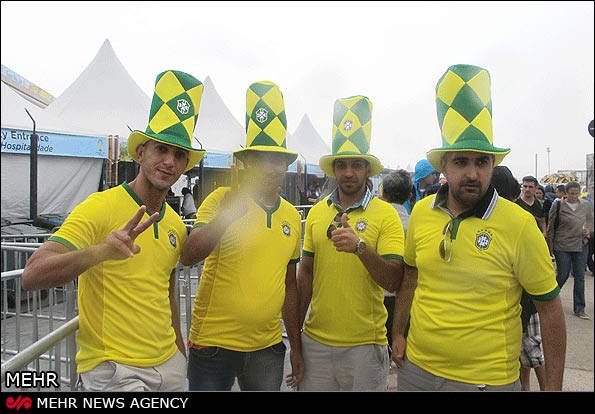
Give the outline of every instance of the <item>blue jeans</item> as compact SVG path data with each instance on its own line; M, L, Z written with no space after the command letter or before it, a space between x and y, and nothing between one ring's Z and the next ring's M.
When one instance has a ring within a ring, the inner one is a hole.
M189 391L231 391L236 377L241 391L279 391L282 384L286 347L283 341L279 343L261 350L250 352L244 352L234 351L219 347L207 347L200 349L190 348L188 366Z
M561 289L568 279L571 269L574 278L573 297L573 309L575 313L584 312L585 308L585 293L584 280L585 268L588 251L588 245L584 245L582 252L572 252L558 251L554 250L554 255L556 260L557 272L556 278L560 289Z

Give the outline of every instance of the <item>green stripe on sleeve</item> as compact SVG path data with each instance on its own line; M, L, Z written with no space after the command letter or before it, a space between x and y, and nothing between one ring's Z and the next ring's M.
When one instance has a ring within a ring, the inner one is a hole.
M557 285L556 288L550 292L546 294L542 295L535 295L537 296L530 295L531 298L535 300L544 302L545 301L550 301L554 299L558 296L559 296L560 290L560 289Z
M78 250L74 245L65 239L62 238L54 235L49 238L48 241L53 241L58 243L64 246L71 251L75 251Z
M401 255L393 254L388 254L380 256L385 259L390 259L399 260L403 261L403 257Z

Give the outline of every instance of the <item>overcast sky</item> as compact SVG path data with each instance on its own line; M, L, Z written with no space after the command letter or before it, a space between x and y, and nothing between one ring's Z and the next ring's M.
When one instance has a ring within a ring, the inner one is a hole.
M359 94L369 97L374 105L371 150L389 168L412 168L427 150L441 146L435 103L435 84L450 65L464 63L484 67L491 73L495 146L513 149L504 161L518 178L535 172L536 153L538 178L548 173L548 147L550 151L550 171L573 169L584 170L586 154L593 152L593 139L586 129L594 114L594 2L210 2L25 2L1 1L1 63L57 97L80 75L108 38L120 61L148 96L152 98L155 75L166 69L184 70L202 80L209 75L221 97L243 126L245 110L245 91L251 82L268 79L276 82L284 93L289 133L293 133L306 112L322 138L330 145L334 100Z

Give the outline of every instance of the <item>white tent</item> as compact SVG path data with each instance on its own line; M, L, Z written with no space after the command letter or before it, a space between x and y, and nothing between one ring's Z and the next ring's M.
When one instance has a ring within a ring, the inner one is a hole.
M67 123L26 100L6 84L1 83L2 152L1 157L1 215L3 219L29 217L30 201L29 193L30 185L30 158L28 152L29 136L32 132L33 123L25 111L26 107L36 122L36 132L40 137L40 145L60 138L81 140L94 135L93 131L75 128L70 129ZM97 191L102 164L102 158L92 158L52 155L43 155L41 151L38 156L37 211L39 215L57 214L62 215L70 211L90 193ZM22 144L26 150L15 151L14 147ZM97 141L92 139L93 146ZM45 137L49 140L44 142Z
M226 153L230 153L241 148L245 145L245 132L242 126L228 108L218 93L213 82L208 75L203 83L204 89L197 125L195 132L195 136L209 152Z
M244 129L226 105L218 93L213 82L208 75L204 81L204 89L201 104L200 111L194 136L207 151L204 160L205 167L220 168L229 168L232 160L232 152L245 146L245 134ZM198 143L194 142L193 145L199 147Z
M126 140L130 133L130 128L135 129L146 130L150 105L150 99L142 90L130 75L115 54L110 42L106 39L94 59L68 88L45 109L49 112L53 113L69 123L69 125L102 132L103 135L117 135Z
M298 126L292 135L288 134L287 143L288 149L298 152L300 155L299 159L306 163L308 170L308 174L315 174L321 176L325 175L318 166L320 157L331 154L331 150L327 143L320 136L312 124L307 114L304 114ZM295 172L295 163L288 169Z

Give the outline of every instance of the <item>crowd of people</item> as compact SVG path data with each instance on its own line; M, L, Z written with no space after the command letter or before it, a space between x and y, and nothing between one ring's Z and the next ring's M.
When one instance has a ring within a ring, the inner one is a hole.
M59 230L30 257L22 274L23 287L29 290L59 286L78 278L79 322L77 364L83 391L230 391L236 382L242 391L279 391L283 383L300 391L387 391L391 360L398 371L397 391L518 391L528 388L527 370L535 368L541 390L562 390L566 343L565 319L559 294L572 271L574 278L574 315L587 320L583 278L588 254L592 273L593 214L593 185L583 200L577 182L558 190L557 200L531 176L523 177L521 186L502 162L511 149L495 147L492 135L491 77L486 69L469 64L450 66L436 84L436 106L442 142L416 164L413 177L405 170L395 170L383 179L379 198L372 191L370 178L383 171L382 161L370 152L373 103L363 94L337 99L334 105L331 154L320 157L319 166L337 185L324 197L314 184L308 189L307 202L313 204L305 221L279 191L288 167L299 155L286 147L287 124L284 99L278 84L267 80L252 83L246 90L246 145L234 152L230 186L217 188L197 208L189 189L183 190L182 216L195 221L190 231L165 199L172 185L206 154L192 145L204 84L185 72L168 70L157 75L147 130L131 132L127 151L141 167L135 180L90 196L73 210ZM205 261L193 307L189 338L183 339L174 287L177 262L190 266ZM290 372L283 372L286 352L281 319L289 341Z

